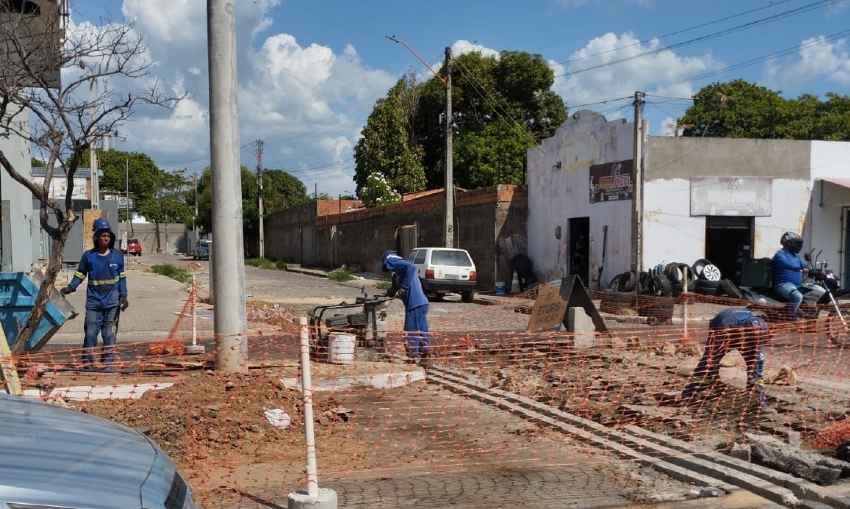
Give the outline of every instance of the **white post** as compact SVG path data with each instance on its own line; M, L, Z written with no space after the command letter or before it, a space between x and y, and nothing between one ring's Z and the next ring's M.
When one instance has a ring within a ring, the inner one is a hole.
M683 303L683 338L686 342L689 336L688 327L688 318L689 320L688 311L688 278L689 270L684 268L680 269L682 275L683 287L683 294L685 297Z
M319 493L317 467L312 400L312 388L309 343L309 332L308 323L305 317L299 318L300 332L301 360L301 377L304 411L304 425L307 459L306 467L307 475L307 485L308 497L317 498Z
M197 289L194 271L192 274L192 294L191 298L192 300L191 304L192 314L192 346L197 348L197 328L196 313L197 293Z

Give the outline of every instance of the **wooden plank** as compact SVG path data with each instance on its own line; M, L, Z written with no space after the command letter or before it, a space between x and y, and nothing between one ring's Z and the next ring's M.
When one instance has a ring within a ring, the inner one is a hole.
M8 394L18 396L22 395L22 389L20 381L11 351L3 328L0 325L0 368L2 368L2 374L6 389Z
M532 308L528 326L528 332L539 332L553 330L563 322L567 307L567 300L562 298L560 288L549 284L541 284L538 288L538 295Z

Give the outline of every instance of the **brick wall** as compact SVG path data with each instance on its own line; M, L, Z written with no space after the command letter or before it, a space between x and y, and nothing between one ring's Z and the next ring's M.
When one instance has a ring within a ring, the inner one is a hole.
M338 207L337 202L284 211L266 219L266 251L268 257L310 265L331 268L343 265L354 266L370 272L381 272L380 256L387 249L400 250L399 228L415 224L418 247L442 246L444 203L444 193L438 190L386 207L354 210L340 214L318 214ZM469 251L478 269L480 290L492 290L498 278L511 277L503 274L507 263L498 247L500 239L521 237L524 244L527 202L524 189L513 186L501 186L494 188L459 192L456 202L455 218L456 245Z

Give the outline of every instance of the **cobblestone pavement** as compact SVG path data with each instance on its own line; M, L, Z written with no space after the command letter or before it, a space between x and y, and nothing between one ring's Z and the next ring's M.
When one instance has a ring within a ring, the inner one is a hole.
M521 507L535 509L625 506L661 495L683 497L689 488L652 470L627 462L557 432L539 427L512 414L425 383L391 391L363 390L335 395L337 401L354 412L354 426L345 443L366 445L365 449L345 463L345 452L327 450L318 442L320 485L336 489L340 502L339 507L351 509L428 508L496 509ZM286 506L286 495L293 485L282 482L272 485L265 483L238 487L243 496L238 502L223 507L243 509L266 509ZM262 467L264 471L279 471L279 467L270 464Z

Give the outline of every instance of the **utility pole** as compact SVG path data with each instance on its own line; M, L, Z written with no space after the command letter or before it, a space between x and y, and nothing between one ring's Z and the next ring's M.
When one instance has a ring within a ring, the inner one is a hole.
M258 254L261 259L265 258L264 249L264 213L263 190L263 150L264 144L263 140L259 139L256 141L257 147L257 168L258 190L258 205L259 227L259 245Z
M632 232L632 269L635 274L635 285L636 305L637 307L640 291L640 274L642 270L642 234L643 162L643 108L645 100L645 93L637 90L634 97L634 130L632 200L633 205L632 216L633 225Z
M445 211L444 240L444 247L451 248L454 244L454 196L453 173L453 127L452 104L452 84L451 61L452 56L450 47L445 47L446 97L445 128L446 145L445 150L446 154L445 167L445 192L446 196Z
M210 124L212 183L212 227L215 237L212 247L214 261L211 278L216 292L214 308L214 327L216 343L216 370L230 373L241 371L243 366L242 353L246 346L246 309L244 285L244 247L243 243L237 97L236 58L235 0L207 0Z
M132 220L130 214L129 189L129 159L125 159L125 206L127 225L125 229L124 248L127 249L129 240L130 239L126 238L130 231L132 227Z
M199 238L197 226L198 208L197 176L195 173L192 177L193 185L194 207L192 228L193 230L193 248L196 249L199 242Z
M316 181L314 184L314 200L318 200L318 184Z

